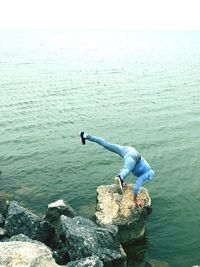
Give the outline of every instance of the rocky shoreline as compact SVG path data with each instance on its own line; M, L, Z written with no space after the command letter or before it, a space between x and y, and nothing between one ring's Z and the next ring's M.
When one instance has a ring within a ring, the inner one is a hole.
M143 187L139 196L144 202L144 208L135 207L133 201L131 193L133 185L128 185L123 194L118 189L115 184L108 186L101 186L97 188L97 205L95 217L96 222L90 220L78 215L66 201L60 200L48 205L47 211L42 219L25 208L21 206L15 201L9 201L4 193L0 193L0 266L23 266L27 267L39 266L43 267L47 266L84 267L121 266L126 266L127 262L127 256L124 251L122 245L126 243L131 242L143 236L147 217L151 211L151 200L147 190ZM143 267L160 266L169 266L166 262L154 261L144 263Z

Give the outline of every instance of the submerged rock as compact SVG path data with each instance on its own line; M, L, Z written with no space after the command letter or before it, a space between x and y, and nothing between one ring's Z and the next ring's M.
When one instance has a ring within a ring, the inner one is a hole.
M13 241L9 242L0 242L0 249L1 253L0 258L0 266L3 267L8 267L6 266L13 267L19 266L22 267L31 267L35 266L40 267L56 267L60 266L56 264L52 256L52 254L49 248L45 245L39 242L36 245L36 243L17 241Z
M23 234L31 238L31 239L35 239L40 241L42 242L46 242L51 238L54 233L54 228L49 222L41 220L40 218L26 209L18 205L16 201L11 201L5 223L5 228L7 235L11 237L12 236L19 234Z
M118 231L117 227L113 226L106 228L100 227L90 220L82 217L78 216L74 218L70 218L62 215L60 219L60 231L63 240L66 244L70 258L73 261L95 255L104 263L104 266L107 266L112 263L116 266L119 264L124 265L126 259L126 255L121 246L118 239Z
M170 267L170 266L167 262L154 259L150 259L152 260L148 260L146 263L145 267Z
M90 256L92 257L88 257L81 260L75 261L73 261L67 264L66 267L103 267L103 262L101 261L100 260L97 256Z
M111 224L119 226L120 242L125 243L130 242L142 237L144 235L147 216L151 213L151 200L147 189L141 187L138 197L140 199L144 202L144 206L141 208L135 206L133 199L133 184L126 185L123 195L119 189L118 186L114 185L100 186L97 189L97 204L95 216L97 223L101 225L107 225Z

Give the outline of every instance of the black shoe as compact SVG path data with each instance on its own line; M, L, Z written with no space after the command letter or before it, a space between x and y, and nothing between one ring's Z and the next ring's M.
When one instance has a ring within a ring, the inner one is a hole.
M123 192L124 188L126 185L123 181L120 176L118 176L114 178L117 184Z
M85 145L86 141L86 139L84 137L84 132L82 131L79 132L80 138L80 139L83 145Z

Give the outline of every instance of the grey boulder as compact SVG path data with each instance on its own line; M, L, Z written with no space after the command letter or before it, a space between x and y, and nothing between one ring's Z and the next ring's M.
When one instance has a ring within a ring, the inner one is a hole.
M73 217L78 216L78 215L68 203L63 201L64 200L57 200L57 201L48 205L48 208L45 216L44 219L48 221L53 225L54 225L56 228L59 222L60 218L61 215L65 215L65 216L73 218Z
M100 260L104 263L104 266L111 266L124 265L126 260L126 255L121 246L119 242L118 235L118 231L117 227L113 226L106 228L100 227L90 220L82 217L78 216L74 218L70 218L62 215L60 219L60 232L62 239L65 243L68 249L69 256L72 261L79 260L94 255L98 256Z
M11 201L8 211L5 223L5 228L7 235L11 237L12 236L20 234L23 234L32 239L38 240L45 243L46 242L53 236L54 232L54 228L49 222L41 220L40 218L26 209L18 205L16 201Z

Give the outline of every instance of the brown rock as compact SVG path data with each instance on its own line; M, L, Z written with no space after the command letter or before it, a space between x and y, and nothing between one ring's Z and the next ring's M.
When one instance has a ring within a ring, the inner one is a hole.
M128 184L122 193L118 186L116 185L99 186L97 189L97 204L95 216L96 218L96 222L101 225L106 225L110 224L117 225L119 228L120 238L122 243L126 243L140 238L144 235L145 229L145 225L147 216L151 213L151 200L149 195L148 190L142 187L140 190L138 197L140 199L144 202L144 206L141 208L135 205L133 199L133 184Z

